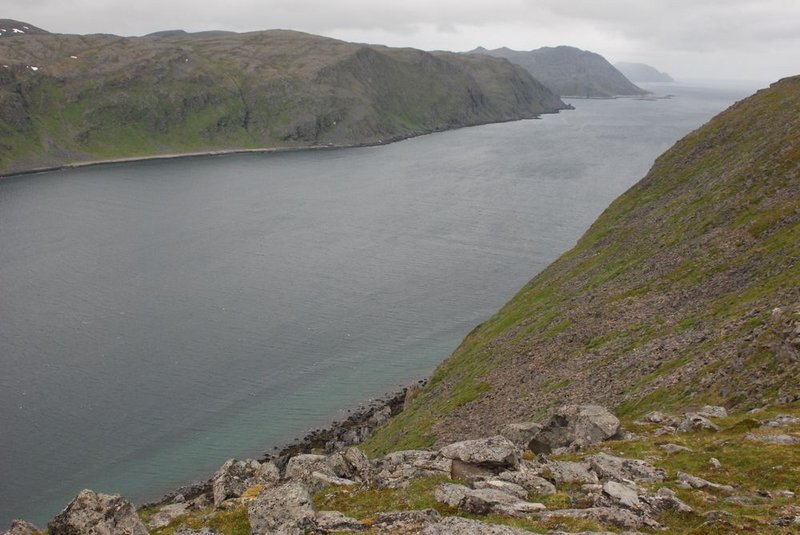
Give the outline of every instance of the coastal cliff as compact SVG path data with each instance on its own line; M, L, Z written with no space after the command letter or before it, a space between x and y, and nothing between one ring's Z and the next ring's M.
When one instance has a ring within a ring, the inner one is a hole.
M499 59L350 43L292 31L276 30L241 34L222 32L162 32L142 37L103 35L20 34L0 41L0 175L81 162L212 151L343 146L383 143L425 133L472 125L529 118L567 108L561 100L522 69Z

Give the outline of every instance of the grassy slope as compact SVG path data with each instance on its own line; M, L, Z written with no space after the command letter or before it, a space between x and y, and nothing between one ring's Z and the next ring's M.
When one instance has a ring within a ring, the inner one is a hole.
M175 35L128 38L106 35L49 35L23 36L0 41L0 173L80 161L211 150L338 145L373 143L451 127L531 117L565 107L561 101L520 68L501 60L466 58L460 55L354 44L296 32L278 30L243 34Z
M538 275L492 318L475 329L435 372L426 388L404 412L378 431L365 447L373 454L490 433L508 422L537 419L562 402L593 401L612 407L622 416L635 416L653 409L677 410L706 401L743 409L800 397L798 354L800 315L800 93L800 76L781 81L734 106L682 140L657 160L646 177L610 205L574 248Z

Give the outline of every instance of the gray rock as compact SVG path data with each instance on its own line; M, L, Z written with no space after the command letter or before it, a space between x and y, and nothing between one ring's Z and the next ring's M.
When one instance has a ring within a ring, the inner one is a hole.
M322 484L314 474L324 474L331 477L336 477L328 463L328 457L323 455L307 454L300 454L289 459L284 474L284 480L293 481L316 489Z
M530 531L499 525L491 524L475 520L458 517L447 517L438 523L429 525L418 534L421 535L530 535Z
M148 535L147 529L140 520L132 503L117 495L100 494L90 490L83 490L72 500L62 512L49 522L48 529L50 535Z
M747 433L744 438L749 441L786 445L793 445L800 444L800 438L784 434L756 435L751 433Z
M584 464L568 461L548 461L544 467L543 473L544 477L551 480L557 485L573 483L580 484L591 484L600 482L597 475L589 470Z
M175 535L220 535L218 531L207 527L205 527L198 529L192 529L184 527L180 527L175 531Z
M335 453L329 457L327 462L329 467L333 474L339 477L356 481L368 484L372 481L374 474L373 467L366 455L359 448L351 447L343 451Z
M226 499L239 497L249 488L257 484L265 485L277 482L279 478L279 472L276 466L271 462L262 464L255 460L249 459L244 460L228 459L215 473L212 477L212 490L214 506L219 507Z
M511 516L523 517L530 513L546 509L543 504L528 502L499 490L487 488L473 489L459 485L445 484L437 488L435 492L435 499L441 503L474 514L485 515L494 513Z
M160 508L158 512L152 517L148 523L148 527L151 529L159 529L166 526L175 519L189 512L190 504L183 502L185 503L177 503L169 504Z
M680 452L692 452L691 448L675 444L669 443L667 444L663 444L658 447L664 450L669 454L672 454Z
M722 463L716 458L713 457L709 459L709 463L708 463L711 468L715 470L718 470L722 468Z
M664 423L668 423L673 419L662 412L656 411L652 411L646 415L642 420L648 423L654 423L659 424Z
M529 461L523 461L517 470L501 472L497 477L498 479L519 485L528 491L541 495L555 494L556 490L555 486L549 481L538 475L543 467L537 463L533 463Z
M311 497L305 487L294 481L277 486L268 488L258 496L259 497L248 505L248 516L253 535L300 535L315 528L315 520L316 516L313 510Z
M686 513L692 513L693 509L684 502L680 500L674 492L666 487L662 487L657 491L655 495L640 495L640 500L646 507L650 515L656 515L664 511L671 510Z
M516 423L508 424L500 430L500 434L521 448L526 448L530 442L541 430L542 425L532 422L527 423Z
M466 464L502 468L516 468L519 464L521 458L520 451L514 443L500 434L489 438L457 442L444 447L440 451L443 457L453 460L458 460Z
M720 430L719 426L709 420L705 417L696 413L687 413L678 426L677 431L683 433L688 432L706 430L715 432Z
M452 460L450 479L467 481L467 482L494 477L502 468L490 466L465 463L457 459Z
M676 478L682 488L709 489L727 493L733 493L735 489L729 485L719 484L708 481L702 478L691 475L681 471L677 471Z
M638 491L635 487L615 481L608 481L603 484L603 502L608 505L615 506L619 506L636 511L642 511L642 504L639 500Z
M537 453L550 453L555 449L568 446L574 449L579 449L613 437L619 431L619 420L605 408L595 405L567 405L558 409L543 426L540 432L530 441L528 448Z
M583 509L565 509L543 512L536 515L543 519L556 518L568 518L593 520L603 524L607 524L626 529L653 528L658 528L661 526L654 520L646 516L636 514L628 510L614 507L591 507Z
M509 494L523 500L527 499L528 491L523 487L517 484L499 479L491 479L487 480L481 480L473 482L473 488L478 489L483 489L485 488L498 490L507 494Z
M663 481L666 476L666 471L656 468L644 461L636 459L631 459L614 456L603 453L600 453L587 459L593 472L601 479L606 480L610 479L619 481L626 480L656 482Z
M314 524L317 532L326 533L345 531L362 531L366 527L357 520L347 516L337 511L320 511L315 514Z
M696 412L701 416L719 418L723 418L728 416L727 410L721 406L716 406L706 405Z
M388 512L383 512L376 515L373 527L378 533L389 532L394 533L398 532L405 533L416 532L431 524L438 522L441 518L438 512L432 509L419 510Z
M24 520L16 519L11 522L10 529L3 533L3 535L33 535L40 531L38 527L31 523Z
M796 425L800 425L800 417L797 417L789 415L780 415L770 420L761 423L762 426L771 427L783 427Z
M444 457L438 452L418 450L408 450L390 453L376 463L375 481L378 487L385 488L399 488L407 486L410 480L415 478L445 475L449 477L452 469L452 460Z
M313 489L320 489L326 486L354 486L358 483L349 479L342 478L328 474L324 472L318 472L316 471L311 473L311 479L308 483L308 486Z

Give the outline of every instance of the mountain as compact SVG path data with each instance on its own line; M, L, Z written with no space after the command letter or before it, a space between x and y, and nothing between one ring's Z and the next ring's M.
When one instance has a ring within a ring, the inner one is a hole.
M670 75L665 72L661 72L649 65L641 63L617 62L613 66L624 74L630 80L634 82L672 82L676 81Z
M612 408L617 416L632 419L651 411L678 411L707 403L741 411L800 399L800 186L800 78L786 78L736 104L690 134L657 159L647 176L611 204L572 249L535 277L492 318L475 328L432 376L428 385L403 412L377 431L367 446L372 453L431 445L496 433L504 424L542 418L562 403L596 403Z
M25 35L39 35L48 34L49 32L25 22L9 19L0 19L0 38L7 37L17 37Z
M636 86L599 54L567 46L553 47L546 47L529 51L517 51L506 48L490 50L480 47L467 53L473 55L487 55L504 58L525 68L538 80L557 94L563 97L605 98L619 96L640 96L648 93Z
M220 32L190 34L177 30L140 37L121 37L110 35L21 35L12 40L0 40L0 174L79 162L182 153L227 150L344 146L380 143L434 131L469 125L528 118L566 108L564 103L521 68L493 58L355 44L291 31L277 30L239 34Z

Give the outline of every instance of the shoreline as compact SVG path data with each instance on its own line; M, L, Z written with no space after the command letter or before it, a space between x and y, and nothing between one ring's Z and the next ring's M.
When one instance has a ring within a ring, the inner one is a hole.
M417 380L398 390L360 404L354 409L346 409L351 414L343 421L333 420L326 426L311 430L302 438L296 438L282 447L275 446L272 452L265 451L257 460L262 463L272 461L283 470L291 457L301 454L320 453L330 454L344 448L361 444L373 433L375 429L402 411L409 396L413 396L427 384L427 378ZM211 491L214 476L212 472L207 479L194 481L168 492L156 500L134 505L137 510L168 504L180 495L188 501Z
M0 180L8 178L98 166L129 163L187 158L222 156L237 154L279 153L332 150L381 146L427 135L472 127L526 120L539 120L544 115L557 114L562 111L576 109L570 103L563 108L541 112L531 117L523 117L441 127L435 127L431 129L412 133L405 135L398 135L390 138L346 144L305 145L301 146L246 148L240 148L158 154L73 162L9 172L0 172Z

